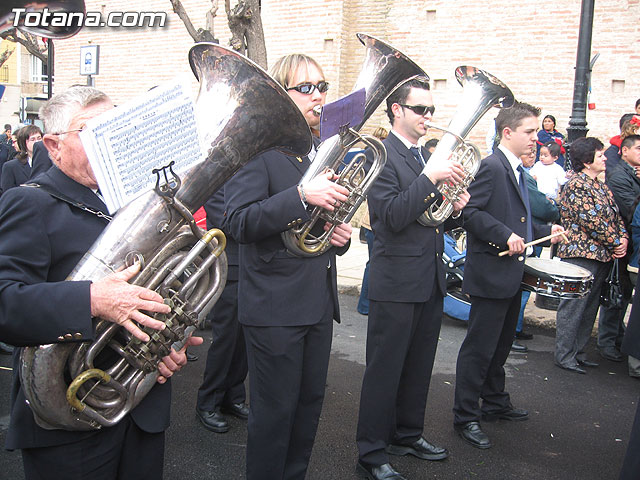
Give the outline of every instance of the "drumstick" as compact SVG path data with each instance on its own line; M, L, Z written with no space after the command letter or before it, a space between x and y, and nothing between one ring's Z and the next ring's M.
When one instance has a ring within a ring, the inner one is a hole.
M564 231L561 232L557 232L553 234L543 237L527 243L525 244L525 248L531 246L539 244L557 236L561 236L564 238L565 242L569 242L566 236ZM500 254L497 255L501 257L506 255L510 252L507 250L499 253Z

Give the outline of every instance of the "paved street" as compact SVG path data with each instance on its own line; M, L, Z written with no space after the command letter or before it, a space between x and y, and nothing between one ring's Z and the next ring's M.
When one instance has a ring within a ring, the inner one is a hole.
M451 412L455 380L455 359L465 331L465 323L445 319L432 380L425 423L425 435L431 441L449 448L452 457L442 462L426 462L410 457L394 458L393 464L410 479L559 479L603 480L616 478L624 453L639 394L639 381L626 376L626 364L618 364L602 360L600 367L583 376L561 370L552 364L553 331L534 328L535 339L528 342L530 353L511 355L507 365L507 384L515 406L529 409L531 418L528 422L483 424L495 446L483 452L467 445L453 433ZM311 480L355 478L354 469L357 453L354 441L361 381L364 370L366 318L355 311L357 297L342 294L343 324L335 328L325 403L307 478ZM188 366L173 382L172 427L168 430L164 478L203 479L244 479L245 423L231 418L231 432L224 434L211 433L200 426L194 414L195 397L202 373L205 347L193 349L202 359ZM1 478L18 479L23 477L19 452L1 451L0 456ZM8 418L9 372L0 369L0 441L4 442ZM0 366L10 366L10 357L0 356ZM591 359L599 361L597 354L592 352Z

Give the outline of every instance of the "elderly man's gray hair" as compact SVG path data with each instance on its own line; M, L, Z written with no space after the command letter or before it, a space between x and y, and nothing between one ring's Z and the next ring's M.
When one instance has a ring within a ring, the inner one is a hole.
M40 119L44 122L45 133L54 134L61 133L67 131L74 114L79 109L87 107L94 104L110 100L108 96L102 92L92 87L86 86L74 86L59 94L55 95L40 108L39 115Z

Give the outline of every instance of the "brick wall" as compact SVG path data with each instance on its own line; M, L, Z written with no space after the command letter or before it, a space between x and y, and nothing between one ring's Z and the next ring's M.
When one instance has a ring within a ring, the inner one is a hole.
M364 50L354 35L360 30L382 38L418 62L435 82L434 97L437 107L434 122L446 125L458 107L461 89L453 76L457 65L477 66L495 75L508 85L519 99L533 103L557 118L559 130L565 132L571 112L580 9L578 0L557 0L553 2L497 0L487 1L435 0L262 0L263 20L270 65L283 54L296 51L310 54L322 64L331 87L329 101L351 91L364 57ZM92 42L101 46L100 74L96 79L96 86L104 90L119 103L182 72L191 75L186 57L192 41L178 17L172 12L169 0L150 0L136 3L114 0L109 3L87 0L87 11L169 11L169 27L160 29L85 29L73 38L56 41L56 92L74 83L86 84L86 78L79 75L79 47ZM593 97L598 108L587 113L589 133L605 140L617 133L618 116L631 110L640 93L640 29L637 22L640 17L640 0L598 0L595 5L592 51L601 53L592 75ZM197 28L205 25L205 13L212 3L204 0L182 0ZM215 34L223 46L228 44L229 36L223 2L221 0L215 23ZM469 138L484 145L484 134L497 111L491 111L478 123ZM366 129L371 130L379 125L388 126L385 116L380 111L370 119Z

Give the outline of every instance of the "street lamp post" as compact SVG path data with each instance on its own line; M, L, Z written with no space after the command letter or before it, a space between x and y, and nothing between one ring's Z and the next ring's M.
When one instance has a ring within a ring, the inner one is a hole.
M585 137L588 131L586 118L587 102L587 98L590 81L591 68L590 61L590 55L592 39L592 32L594 13L594 0L582 0L581 14L575 74L573 103L571 116L567 130L569 144L578 138Z

